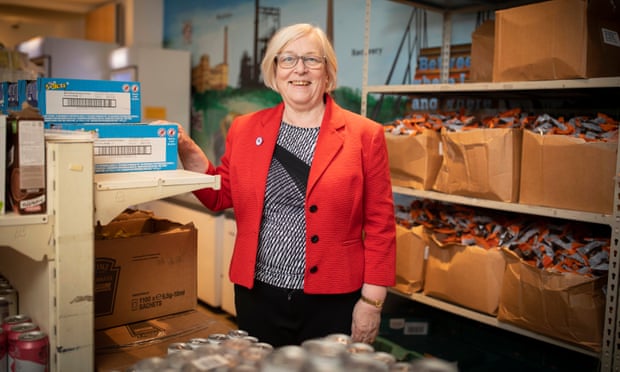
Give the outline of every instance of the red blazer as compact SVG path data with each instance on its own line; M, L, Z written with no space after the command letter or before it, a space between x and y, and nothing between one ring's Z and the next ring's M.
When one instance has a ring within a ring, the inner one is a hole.
M306 197L307 246L304 292L309 293L335 294L355 291L365 283L383 286L395 285L395 219L388 160L383 127L369 119L341 108L326 94L326 109L318 138L314 157L309 174ZM280 104L274 107L237 117L233 122L227 135L225 152L218 167L210 166L206 173L221 175L221 190L205 189L196 191L195 195L207 207L213 210L233 208L237 226L237 235L229 273L232 282L252 289L253 284L267 175L274 150L285 104Z

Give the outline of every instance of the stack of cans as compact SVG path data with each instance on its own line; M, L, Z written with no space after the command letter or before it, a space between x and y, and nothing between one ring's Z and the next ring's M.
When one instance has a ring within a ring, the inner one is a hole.
M18 293L7 279L0 275L0 372L14 371L45 372L49 371L49 338L29 316L18 312Z
M350 336L342 334L333 334L326 337L309 340L299 345L291 345L274 348L269 344L260 341L243 330L234 330L226 334L213 334L205 338L196 338L183 342L171 343L168 347L168 355L161 357L153 357L142 360L123 372L153 372L170 371L193 372L319 372L327 371L334 372L356 371L369 372L457 372L457 367L453 364L433 359L421 359L410 362L397 361L392 354L376 350L369 344L352 342Z

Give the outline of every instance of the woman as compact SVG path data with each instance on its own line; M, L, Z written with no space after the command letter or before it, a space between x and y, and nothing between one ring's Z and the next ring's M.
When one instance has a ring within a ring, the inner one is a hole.
M280 29L271 39L261 66L265 85L282 95L283 102L274 107L237 117L231 124L220 166L215 167L180 127L179 154L185 169L221 176L221 190L203 189L194 193L206 207L216 211L233 207L237 226L237 234L229 275L235 286L235 303L239 328L264 341L276 346L295 344L334 333L351 334L353 341L372 343L378 332L381 308L388 289L395 281L395 222L386 146L382 127L373 121L340 108L328 94L336 87L337 63L334 50L323 31L309 24L297 24Z

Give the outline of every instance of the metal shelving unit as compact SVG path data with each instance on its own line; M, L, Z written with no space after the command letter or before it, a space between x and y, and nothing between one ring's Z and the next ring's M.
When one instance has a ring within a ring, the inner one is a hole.
M157 199L206 187L219 188L219 176L211 176L181 170L160 172L125 173L93 175L93 140L69 140L56 139L46 142L48 213L36 215L18 215L10 213L0 216L0 272L8 278L19 294L19 311L30 315L43 331L49 335L50 347L50 371L69 371L94 370L94 226L97 222L106 224L125 208L145 201Z
M599 358L601 371L620 371L620 319L618 315L618 300L619 292L618 271L620 263L620 188L616 181L614 191L613 213L609 215L562 209L493 201L400 187L393 187L394 193L416 197L505 211L558 218L605 225L611 228L611 246L603 336L601 353L596 353L565 342L500 322L495 318L468 309L417 293L408 296L396 291L391 292L410 299L466 318L572 350ZM545 95L551 92L558 95L596 92L603 92L611 97L617 97L620 92L620 77L569 80L449 84L445 83L428 85L392 85L368 86L368 53L364 53L362 101L361 113L367 115L367 96L374 93L387 94L426 94L443 95L474 94L478 96L500 95ZM398 2L442 12L444 16L444 23L442 43L442 57L444 62L449 60L450 38L446 33L450 28L450 14L455 11L473 11L483 9L494 9L533 3L539 1L471 1L427 0L417 1L395 0ZM366 0L365 47L367 52L370 36L370 18L371 0ZM616 162L616 175L620 176L620 150ZM447 76L448 66L443 63L441 76Z

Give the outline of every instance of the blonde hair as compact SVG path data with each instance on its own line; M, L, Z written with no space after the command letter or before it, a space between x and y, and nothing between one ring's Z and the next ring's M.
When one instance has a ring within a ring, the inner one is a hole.
M337 61L334 49L323 30L318 27L305 23L291 25L280 29L273 35L266 49L264 57L261 66L261 70L265 86L277 92L276 77L276 57L289 43L302 37L309 36L317 38L321 46L322 52L326 59L326 70L328 78L325 91L330 92L336 88L337 82Z

